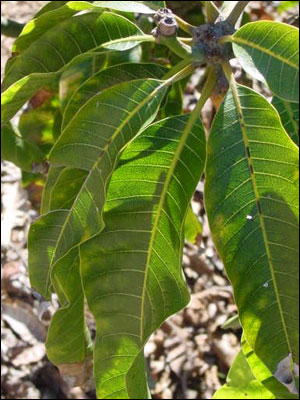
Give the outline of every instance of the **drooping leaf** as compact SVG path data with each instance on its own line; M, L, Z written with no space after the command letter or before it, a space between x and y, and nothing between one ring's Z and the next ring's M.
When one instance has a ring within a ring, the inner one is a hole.
M296 144L299 145L299 103L291 103L287 101L281 99L275 96L272 101L272 103L277 110L280 116L283 125L286 131Z
M275 399L275 396L258 381L253 374L245 356L242 350L240 350L235 359L231 367L226 380L227 383L224 385L214 394L213 399Z
M292 102L299 102L299 32L297 28L279 22L265 21L260 21L247 24L242 27L232 36L233 50L235 54L245 71L258 80L266 81L273 93L281 98L285 99Z
M129 64L116 65L98 72L92 76L85 82L80 87L73 95L65 109L63 121L63 129L67 126L70 121L83 104L87 102L93 96L107 88L116 84L130 80L149 77L160 79L167 70L158 64L134 63Z
M51 211L40 218L32 224L29 235L29 264L31 284L46 297L49 297L50 273L52 266L71 249L90 237L101 231L103 227L102 212L105 200L108 181L115 168L120 152L126 143L134 137L141 129L152 121L156 114L166 90L166 82L152 79L143 79L122 83L112 87L95 96L82 106L80 110L64 131L56 143L50 155L50 164L54 166L82 169L88 172L80 187L72 203L70 208ZM76 177L75 171L72 179Z
M50 30L21 54L15 58L14 62L8 70L4 79L4 84L7 89L2 95L1 102L2 108L1 119L1 123L5 124L30 97L40 88L48 85L60 76L59 75L66 70L69 66L89 58L93 57L92 51L96 49L100 49L105 42L106 48L121 50L126 50L137 45L139 42L131 40L133 36L138 35L137 37L141 38L142 33L137 26L123 17L109 12L105 12L100 15L96 13L90 13L77 16L58 25ZM115 39L128 37L129 34L131 41L109 45L109 42Z
M84 311L84 297L81 284L79 255L77 247L68 253L65 257L56 264L52 271L51 280L55 288L55 291L58 296L61 306L52 317L51 323L48 331L46 343L47 355L51 362L56 365L76 363L84 363L87 356L91 354L91 345L89 335L85 324Z
M41 150L34 142L22 137L19 132L16 131L10 123L7 123L1 130L1 159L6 160L12 162L17 166L25 171L32 172L34 165L40 163L43 159L44 156Z
M298 337L299 299L298 281L299 277L298 205L299 197L299 150L283 129L277 112L261 95L243 86L239 86L229 92L215 118L208 142L205 193L205 204L211 230L216 247L221 257L234 290L235 299L239 310L239 316L246 339L258 356L274 374L282 360L291 352L294 362L298 363L299 343Z
M143 355L143 348L151 333L170 315L182 308L188 302L189 296L182 274L182 255L184 240L184 221L187 208L203 169L205 158L205 135L200 119L192 123L188 114L160 121L150 126L125 149L110 183L104 217L106 226L103 232L80 246L81 268L84 289L90 309L96 318L97 332L94 353L94 370L98 398L147 398L147 388Z
M288 388L287 388L274 377L270 371L262 362L251 348L245 339L243 337L242 344L242 350L253 373L258 381L262 383L268 390L274 394L276 398L281 399L296 399L300 397L296 394L292 394ZM290 386L294 387L293 378L290 384Z
M199 220L195 214L193 210L191 204L188 208L188 209L185 221L185 237L190 243L194 244L198 243L201 238L202 230L202 226Z
M74 381L74 385L82 385L87 383L92 373L91 360L92 345L89 332L85 322L84 303L84 297L80 273L80 264L78 248L77 246L70 251L55 264L50 272L51 283L58 297L60 303L60 307L55 313L51 320L47 335L46 346L48 359L60 369L62 373ZM52 191L47 194L49 201L44 194L42 207L48 212L57 209L66 209L70 207L87 174L87 171L77 170L66 168L51 168L47 178L47 182L52 181ZM43 242L48 239L46 235L43 237L37 237L36 240ZM55 227L50 225L50 229Z

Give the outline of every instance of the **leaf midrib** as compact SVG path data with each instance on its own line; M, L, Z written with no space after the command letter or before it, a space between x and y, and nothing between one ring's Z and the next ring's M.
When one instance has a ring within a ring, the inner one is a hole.
M187 141L188 136L198 117L198 114L192 113L190 117L184 130L175 153L171 164L167 174L156 213L150 241L148 248L148 254L145 269L145 273L142 293L142 297L140 331L140 340L143 344L144 328L143 330L144 312L145 303L147 280L148 282L148 273L150 266L154 244L155 238L158 230L158 226L162 211L164 207L168 192L168 188L172 178L175 169L179 160L184 147Z
M246 39L233 35L231 39L233 43L239 44L243 44L253 48L262 52L263 52L271 57L275 58L287 65L299 71L299 65L295 64L294 64L289 60L285 58L278 54L277 54L270 50Z
M59 236L50 261L49 268L48 276L47 277L46 288L48 288L49 284L51 270L54 266L62 257L58 258L54 263L55 256L64 231L68 222L77 203L78 199L86 185L88 181L90 176L97 167L100 162L102 158L102 154L108 151L109 147L113 144L114 140L119 134L131 118L138 113L143 106L159 93L168 83L167 81L163 81L151 79L148 80L151 81L163 82L149 95L130 113L127 116L122 123L114 133L109 141L104 147L88 174L83 183L78 193L75 198L71 208L68 210L68 214L60 232ZM84 240L71 247L64 255L68 254L71 250L86 241L88 239L84 239ZM105 187L110 176L108 175L104 183L104 187ZM93 96L92 98L88 100L83 107L88 103L93 100ZM112 88L108 88L105 90L109 90ZM116 161L115 159L114 166L115 166ZM100 232L98 232L94 235L96 235Z
M255 176L255 172L252 161L251 154L248 156L246 149L245 151L249 167L249 173L250 171L250 165L253 169L253 174L250 173L253 188L255 197L255 203L257 207L258 211L257 216L258 214L261 229L266 250L267 257L272 280L274 287L275 294L278 306L281 321L283 329L287 342L289 353L293 354L292 348L290 342L289 337L286 326L284 315L281 304L279 292L277 283L274 271L274 267L272 259L271 252L267 235L266 228L262 211L260 211L258 207L259 199L260 198L257 184ZM239 96L236 84L233 76L231 82L231 87L235 104L236 104L238 114L238 118L240 125L245 146L245 149L249 148L249 142L246 125L245 124L244 114L242 106L240 102Z

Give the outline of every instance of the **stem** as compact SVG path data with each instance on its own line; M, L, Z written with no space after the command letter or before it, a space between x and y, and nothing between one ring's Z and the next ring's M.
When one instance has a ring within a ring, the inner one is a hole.
M178 72L180 71L188 65L191 64L190 60L185 59L180 61L173 67L163 76L163 80L167 80L168 79Z
M227 35L222 37L221 37L219 41L220 44L224 44L226 43L233 42L233 36L231 35Z
M203 88L201 92L201 95L196 105L196 106L192 112L191 116L191 118L194 113L195 115L195 119L198 117L203 107L208 99L211 95L215 86L217 81L216 76L215 70L213 67L209 67L208 76L208 77Z
M1 16L1 34L5 35L5 36L14 38L18 37L25 25L26 24L21 24L17 22L7 18Z
M190 24L178 16L176 15L174 15L175 18L177 22L179 27L185 32L191 35L192 35L196 27Z
M179 63L173 67L165 76L164 79L166 79L165 82L167 86L171 85L176 82L184 78L189 75L193 72L195 68L192 64L188 64L186 67L182 68L182 65L178 65L181 63ZM177 72L180 66L181 68L179 72ZM170 78L167 76L171 75ZM185 60L184 60L184 61L188 62Z
M230 86L232 84L233 76L233 72L230 65L228 61L223 63L222 62L222 67L225 75L229 83Z
M167 46L174 53L180 57L184 59L190 59L191 57L192 52L191 47L181 42L177 37L173 36L167 37L163 36L159 36L158 41L159 44L162 44Z
M233 26L235 26L239 18L248 4L250 2L248 1L237 1L228 17L226 18L226 22L232 25Z
M207 19L207 22L212 23L218 18L220 14L219 10L216 6L212 1L205 1L205 7Z

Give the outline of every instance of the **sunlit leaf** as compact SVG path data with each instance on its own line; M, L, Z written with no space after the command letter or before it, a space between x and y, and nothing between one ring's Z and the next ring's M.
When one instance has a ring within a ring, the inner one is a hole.
M246 24L235 33L232 38L233 44L233 51L244 69L255 78L263 81L265 80L274 94L284 99L294 102L299 102L299 30L295 27L278 22L266 21L257 22Z
M288 354L292 354L293 360L298 363L299 351L298 324L299 312L299 242L298 238L299 230L298 222L299 218L299 150L283 129L277 113L264 97L245 87L239 85L237 89L229 92L215 118L208 142L208 155L206 167L205 201L208 218L215 245L223 261L229 278L233 286L235 299L239 310L239 318L243 327L246 339L257 355L268 367L274 375L280 363Z
M89 306L96 320L97 334L94 353L95 376L98 398L147 398L147 390L143 352L143 347L151 334L167 317L182 308L189 301L189 294L183 278L182 267L182 255L184 240L184 221L187 208L203 169L205 158L205 137L203 128L199 120L191 126L189 115L184 115L163 120L152 125L130 144L121 157L118 168L113 175L109 188L104 217L106 226L104 231L81 246L80 250L84 290ZM187 174L190 179L183 179Z

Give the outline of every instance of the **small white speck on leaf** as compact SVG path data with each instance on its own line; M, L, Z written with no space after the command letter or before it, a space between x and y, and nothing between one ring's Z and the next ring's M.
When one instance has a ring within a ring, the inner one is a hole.
M249 220L253 220L253 216L249 215L247 215L246 219Z
M265 282L263 285L264 288L268 288L269 284L268 282Z

